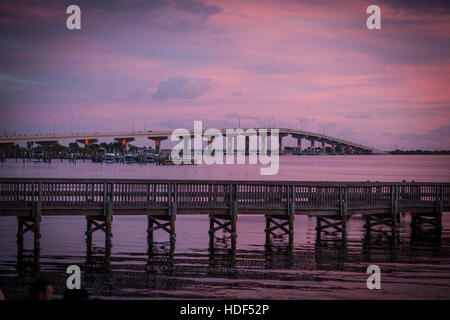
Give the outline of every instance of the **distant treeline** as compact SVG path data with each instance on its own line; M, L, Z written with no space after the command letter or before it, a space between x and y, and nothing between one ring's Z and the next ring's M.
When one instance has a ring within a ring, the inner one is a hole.
M395 155L446 155L450 154L450 150L441 150L437 151L423 150L398 150L398 149L394 151L390 151L389 153Z
M0 159L9 158L28 158L32 157L32 154L41 153L50 158L63 158L70 154L81 155L84 157L88 155L100 155L106 152L112 152L122 154L125 152L123 146L118 142L94 144L80 146L78 143L74 142L66 146L56 143L45 145L28 145L28 147L22 147L16 144L8 144L0 145ZM129 145L129 150L137 148L132 145Z
M104 143L104 142L99 144L95 143L80 146L80 144L74 142L66 146L62 145L58 143L54 143L47 145L38 145L38 144L31 146L28 148L20 146L16 144L8 144L0 145L0 151L7 152L11 152L22 153L31 150L35 152L45 152L62 153L66 152L87 153L112 152L116 152L118 153L123 152L123 147L120 142ZM131 149L136 148L134 145L129 145Z

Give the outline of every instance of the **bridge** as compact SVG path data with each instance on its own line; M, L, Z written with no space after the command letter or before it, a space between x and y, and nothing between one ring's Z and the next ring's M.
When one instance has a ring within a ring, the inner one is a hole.
M34 235L35 245L39 246L41 216L85 216L87 220L86 241L91 244L93 231L102 230L105 234L105 245L111 245L111 225L115 215L145 215L148 219L148 242L153 243L153 231L164 230L170 235L170 240L174 243L176 237L175 228L176 216L190 214L209 216L210 222L209 235L213 236L220 229L230 235L233 246L236 242L238 216L244 214L253 214L260 215L266 219L266 236L270 237L278 232L289 235L289 243L293 242L295 216L304 215L315 217L317 221L316 229L319 235L328 229L345 237L347 221L357 214L366 219L364 227L369 231L375 227L387 228L395 234L400 218L400 213L408 213L412 215L412 228L419 230L425 225L440 230L443 212L450 212L450 183L427 183L407 182L395 183L373 182L303 182L267 181L133 180L85 179L4 179L0 180L0 216L16 216L18 220L18 241L21 242L25 233L31 231Z
M144 131L92 133L60 134L29 135L15 136L4 136L0 137L0 144L34 143L41 144L51 144L60 141L76 141L86 145L98 142L99 139L114 139L124 145L124 146L138 137L145 137L155 141L155 150L159 154L162 142L172 136L172 131L164 131ZM319 141L324 152L327 143L335 153L348 153L385 154L385 152L374 148L338 138L302 130L297 130L281 128L279 131L279 137L280 141L279 146L281 151L283 144L283 137L290 136L297 140L297 149L302 150L302 140L304 139L311 142L311 149L313 152L316 147L315 143ZM221 133L225 136L227 129L220 129ZM241 129L230 129L233 130L243 130L244 134L248 129L245 128ZM189 135L193 136L194 132L190 130ZM269 134L271 129L266 129ZM254 129L258 132L261 129Z

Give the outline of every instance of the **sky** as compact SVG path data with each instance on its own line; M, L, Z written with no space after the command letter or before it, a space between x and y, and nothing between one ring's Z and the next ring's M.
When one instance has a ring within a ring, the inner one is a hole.
M203 1L189 0L70 0L44 0L36 1L23 0L19 1L3 1L0 5L0 135L53 133L53 124L58 132L92 132L132 130L147 130L193 128L193 120L203 120L203 128L235 128L240 117L241 127L262 127L297 128L329 135L385 150L400 149L450 149L450 2L441 0L377 0L373 1L341 0L275 0ZM66 7L76 3L81 9L81 30L68 30L66 26ZM366 7L376 3L381 9L381 30L368 30L366 26ZM294 139L287 139L285 145L295 144Z

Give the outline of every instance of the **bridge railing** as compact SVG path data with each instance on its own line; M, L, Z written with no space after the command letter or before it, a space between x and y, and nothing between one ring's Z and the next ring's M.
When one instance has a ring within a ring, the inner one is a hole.
M390 208L393 204L395 200L395 189L396 191L395 185L387 184L386 185L380 184L374 185L348 186L346 190L346 200L347 208L352 209L357 209L386 208Z
M200 208L223 209L229 208L231 206L232 184L221 182L214 183L204 182L184 182L173 184L173 191L174 189L173 199L176 203L178 208Z
M450 207L450 183L378 183L328 182L302 182L216 181L160 180L89 180L73 179L69 180L55 179L0 179L0 208L29 209L36 202L40 202L43 208L102 208L105 203L112 203L115 208L166 208L173 203L179 208L229 209L235 201L238 208L267 210L274 209L287 209L291 203L296 209L339 210L343 204L348 209L372 209L396 207L401 208L413 208L418 207L433 208L437 206Z
M342 193L344 189L342 186L318 185L297 184L295 187L295 207L301 209L307 209L312 207L316 208L325 209L331 209L335 210L339 209L341 201L344 201L343 195Z
M443 207L446 208L450 207L450 184L445 184L443 185L442 186L442 197Z
M238 208L247 208L270 209L281 209L286 208L288 201L287 202L288 194L288 185L266 185L263 183L258 184L244 183L239 183L237 186L236 196Z
M103 198L103 202L112 202L117 207L136 207L140 206L147 207L167 207L169 192L169 184L167 183L123 182L115 182L113 183L105 183L103 190L106 188L105 194Z

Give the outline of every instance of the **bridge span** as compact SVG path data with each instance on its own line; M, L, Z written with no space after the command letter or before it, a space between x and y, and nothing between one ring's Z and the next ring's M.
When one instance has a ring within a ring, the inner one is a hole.
M41 144L49 144L61 141L76 141L86 145L98 142L101 139L114 139L125 145L139 137L145 137L155 141L155 148L158 153L160 149L162 141L170 138L173 131L165 130L160 131L142 131L90 133L62 134L25 135L19 136L4 136L0 137L0 144L34 143ZM339 138L307 131L282 128L279 129L280 151L283 146L283 138L289 136L297 140L297 149L302 150L302 140L306 140L310 141L312 151L318 148L325 150L327 143L335 153L353 151L356 153L375 154L385 154L385 152L372 147L367 146ZM249 129L244 128L240 129L230 129L233 130L242 130L245 136L249 134L244 133ZM221 133L225 136L227 129L220 129ZM190 135L194 136L194 131L190 130ZM316 142L322 144L318 147L316 146ZM266 129L269 134L272 129ZM254 129L259 132L259 128Z

